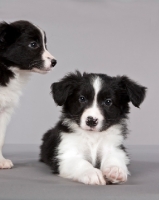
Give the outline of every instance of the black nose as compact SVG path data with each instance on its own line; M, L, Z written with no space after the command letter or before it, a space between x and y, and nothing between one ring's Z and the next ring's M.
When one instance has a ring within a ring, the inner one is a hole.
M58 62L54 59L52 59L51 62L51 66L54 67L57 63Z
M88 118L87 116L86 125L90 127L95 127L98 123L98 119L96 118L94 118L90 116Z

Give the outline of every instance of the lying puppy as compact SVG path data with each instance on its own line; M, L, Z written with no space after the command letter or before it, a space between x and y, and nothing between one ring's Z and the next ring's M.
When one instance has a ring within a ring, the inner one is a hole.
M2 154L2 148L4 141L6 127L8 123L14 108L18 103L22 88L24 84L28 79L31 74L30 72L34 72L45 73L51 70L51 68L55 66L56 62L54 58L46 49L46 37L45 32L38 27L26 21L17 21L9 24L4 22L0 23L0 169L7 168L11 168L13 165L11 161L4 158Z
M60 120L54 128L45 133L41 147L41 161L51 166L53 173L59 174L62 177L72 179L87 184L105 185L107 181L113 183L125 182L129 173L127 166L129 163L129 158L123 145L123 142L127 135L127 127L126 123L127 115L129 112L129 102L131 101L134 106L139 107L139 106L145 98L146 88L129 79L128 77L124 76L111 77L104 74L91 74L85 73L82 75L77 71L66 76L60 81L52 84L51 88L54 100L58 106L62 106L62 115Z

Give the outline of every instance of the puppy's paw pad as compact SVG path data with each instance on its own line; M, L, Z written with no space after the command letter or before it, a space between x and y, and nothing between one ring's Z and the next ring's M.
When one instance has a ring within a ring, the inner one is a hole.
M95 168L87 170L82 174L81 175L78 180L80 182L85 183L83 184L94 185L105 185L106 183L106 182L101 171L98 169Z
M121 168L116 166L113 166L105 168L105 171L104 169L103 174L106 178L107 179L113 183L126 182L127 180L127 172Z
M13 167L13 165L12 161L4 158L2 159L0 159L0 169L9 169Z

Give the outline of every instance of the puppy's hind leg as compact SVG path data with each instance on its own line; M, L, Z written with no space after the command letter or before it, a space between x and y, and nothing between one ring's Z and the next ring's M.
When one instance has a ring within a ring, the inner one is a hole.
M8 108L6 109L2 109L4 110L0 112L0 169L9 169L13 167L13 165L12 161L4 158L2 153L2 149L4 142L5 134L7 125L8 125L11 115L13 111L14 110L10 108L10 109Z

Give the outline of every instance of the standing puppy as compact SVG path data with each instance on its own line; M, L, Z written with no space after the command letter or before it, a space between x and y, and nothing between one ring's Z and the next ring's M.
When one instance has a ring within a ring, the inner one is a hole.
M105 185L107 181L114 183L125 182L129 173L127 166L129 163L129 158L123 145L123 142L127 135L127 127L126 123L127 115L129 112L129 102L131 102L134 106L139 107L145 97L146 88L129 79L128 77L124 76L111 77L104 74L89 74L85 73L82 75L78 72L76 72L64 77L61 81L52 84L51 88L54 100L59 106L62 106L62 115L60 120L55 127L46 133L43 138L43 143L41 146L41 160L52 167L53 173L59 174L60 176L78 181L87 184Z
M2 152L2 148L4 141L5 133L7 125L9 121L14 108L18 103L22 88L25 83L28 79L32 72L45 73L50 71L53 66L54 68L56 61L52 55L47 51L46 46L46 37L45 32L36 26L31 23L27 21L17 21L9 24L4 22L0 23L0 169L7 168L11 168L13 165L11 161L3 157Z

